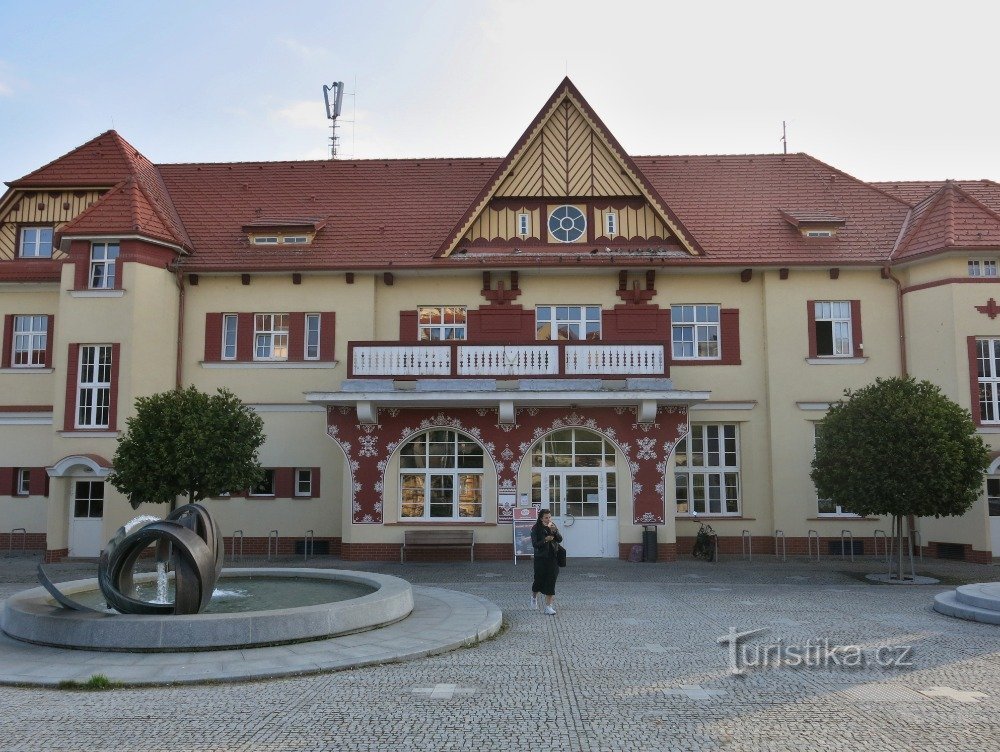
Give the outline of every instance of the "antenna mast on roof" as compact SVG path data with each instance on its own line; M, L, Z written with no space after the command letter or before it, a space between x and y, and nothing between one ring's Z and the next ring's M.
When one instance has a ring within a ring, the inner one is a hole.
M336 82L331 85L323 85L323 91L326 108L327 117L331 122L330 151L330 159L337 159L339 137L337 134L337 120L341 114L344 86L344 82Z

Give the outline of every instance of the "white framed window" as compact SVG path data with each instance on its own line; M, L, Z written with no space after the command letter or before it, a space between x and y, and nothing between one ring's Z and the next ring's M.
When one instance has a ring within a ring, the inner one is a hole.
M998 277L998 264L996 259L968 259L968 277Z
M981 420L985 423L995 423L1000 422L1000 339L996 338L977 339L978 389L979 404Z
M465 340L467 336L467 308L463 306L418 306L418 323L419 337L420 341L445 340Z
M30 495L30 468L16 468L15 473L15 478L14 495L24 497Z
M816 353L818 357L848 357L853 354L852 337L851 305L849 301L814 301Z
M11 367L39 367L47 365L45 361L47 342L48 317L44 315L15 315L11 359Z
M304 244L308 243L308 237L304 235L291 235L287 236L283 236L281 240L282 244Z
M278 236L255 236L251 238L253 244L262 245L271 245L278 244L279 240Z
M320 324L321 318L319 313L305 315L304 359L309 360L318 360L320 357Z
M832 500L820 498L817 493L817 506L818 516L857 516L855 512L851 511L848 507L837 504ZM822 424L814 421L813 428L814 454L816 448L821 440L821 436Z
M249 496L253 497L273 497L275 494L275 471L272 469L265 469L262 480L250 490Z
M586 341L599 341L601 337L601 306L537 306L536 311L536 340Z
M483 492L484 456L482 447L471 438L456 431L435 429L421 433L406 443L400 451L400 515L402 519L453 519L474 520L483 518Z
M76 428L105 428L109 427L112 362L112 345L81 345L79 355Z
M809 230L804 233L806 237L811 238L829 238L834 236L833 231L829 230Z
M119 244L115 242L97 242L91 244L90 277L90 289L115 289L117 259L120 251Z
M20 242L19 253L22 258L52 258L53 227L36 227L22 227L20 233Z
M616 235L618 232L617 212L607 212L605 215L605 236L610 237Z
M675 452L675 487L678 513L725 515L740 515L740 471L739 430L737 424L692 424L689 434L678 443Z
M527 237L531 232L531 219L529 213L524 212L522 213L518 213L517 218L518 230L518 234L523 237Z
M312 468L297 468L295 471L295 482L294 495L297 497L312 497Z
M672 357L676 360L719 359L721 355L720 342L720 306L712 304L699 304L695 305L671 305Z
M222 360L235 360L237 356L237 334L238 318L237 314L224 314L222 321Z
M1000 477L987 477L986 483L986 487L988 510L989 517L1000 517Z
M255 333L254 337L255 347L254 360L262 360L282 361L288 359L288 314L269 313L265 314L257 313L255 317Z

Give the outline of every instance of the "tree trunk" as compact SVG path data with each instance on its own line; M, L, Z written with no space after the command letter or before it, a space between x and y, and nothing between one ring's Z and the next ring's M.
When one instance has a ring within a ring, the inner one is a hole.
M893 515L893 525L895 533L896 553L894 564L895 574L890 568L890 579L895 579L902 580L903 562L903 517L899 515Z

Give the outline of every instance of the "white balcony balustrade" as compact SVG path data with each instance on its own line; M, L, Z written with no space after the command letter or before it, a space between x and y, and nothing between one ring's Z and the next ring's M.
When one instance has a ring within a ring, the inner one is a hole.
M480 346L467 345L458 347L458 376L546 376L559 374L559 348L555 346L496 346L492 345Z
M403 346L357 346L353 347L352 370L355 377L372 376L451 376L451 346L419 346L415 345Z
M664 347L660 345L581 345L565 347L565 375L627 375L631 376L660 375L664 374Z
M614 376L661 376L666 374L665 350L662 344L580 344L565 342L542 345L475 345L452 342L446 344L424 345L377 343L351 343L352 377L479 377Z

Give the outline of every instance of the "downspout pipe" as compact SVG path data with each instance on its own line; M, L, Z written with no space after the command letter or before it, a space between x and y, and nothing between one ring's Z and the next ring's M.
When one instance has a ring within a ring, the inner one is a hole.
M908 378L907 352L906 341L906 332L903 305L903 295L901 282L892 272L890 266L886 266L881 269L881 275L883 279L891 280L896 286L896 299L898 330L899 334L900 365L901 375L904 378Z
M175 388L180 389L183 385L182 373L183 365L183 346L186 294L186 289L179 259L168 268L173 272L179 293L178 302L178 320L177 327L175 377Z

